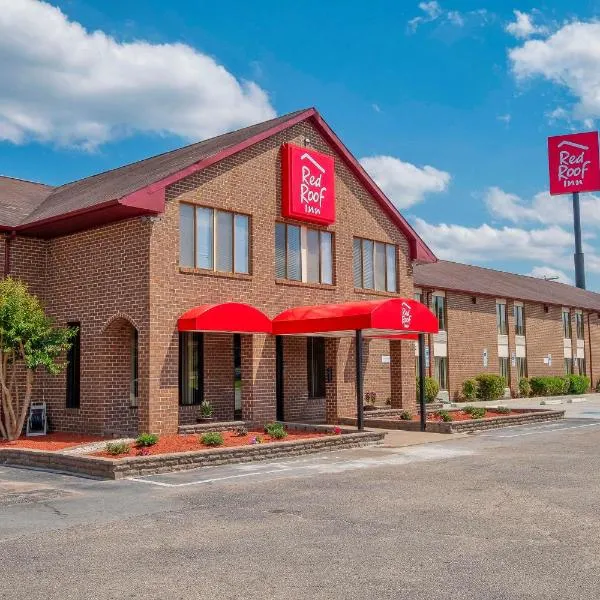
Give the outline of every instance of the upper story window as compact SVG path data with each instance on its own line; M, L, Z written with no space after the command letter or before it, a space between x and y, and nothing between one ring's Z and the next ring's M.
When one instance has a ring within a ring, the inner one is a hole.
M437 293L434 293L432 297L432 309L438 320L438 326L440 331L446 331L446 309L445 296Z
M507 322L506 303L502 302L496 302L497 329L498 335L507 335Z
M572 329L570 315L570 310L564 307L562 310L563 334L564 339L571 339L572 335Z
M353 243L353 260L354 282L355 288L370 289L381 291L397 292L396 263L396 246L394 245L355 237Z
M520 336L525 336L524 306L520 304L514 304L514 315L515 331L515 335Z
M413 297L417 302L422 303L423 301L423 294L422 290L419 289L414 291Z
M276 278L313 283L333 284L333 244L331 232L281 223L276 223L275 230L275 263Z
M580 340L584 339L584 324L583 313L580 311L576 311L575 315L576 319L576 331L577 339L581 339Z
M230 273L249 273L249 216L182 203L180 207L180 266L191 267Z

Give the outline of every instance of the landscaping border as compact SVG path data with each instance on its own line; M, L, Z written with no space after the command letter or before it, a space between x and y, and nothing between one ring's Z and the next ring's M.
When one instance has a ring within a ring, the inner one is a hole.
M524 414L511 415L461 421L441 422L427 421L426 431L436 433L461 433L479 431L539 422L553 421L563 419L565 410L529 409L511 409L515 412ZM366 427L397 430L420 431L420 421L405 421L393 419L366 418L365 423ZM356 419L346 417L338 419L342 425L356 425Z
M100 457L68 455L59 453L27 449L6 448L0 449L0 465L42 469L81 476L106 479L121 479L125 477L147 475L194 469L201 467L269 460L285 457L303 455L318 452L377 445L382 444L386 432L352 432L326 437L206 450L168 454L111 459ZM324 431L319 426L291 424L296 427L306 427L308 431ZM332 431L330 425L327 430Z

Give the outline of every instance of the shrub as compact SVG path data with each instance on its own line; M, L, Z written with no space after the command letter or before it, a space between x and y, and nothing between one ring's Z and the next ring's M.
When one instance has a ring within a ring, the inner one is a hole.
M477 390L477 381L473 379L468 379L463 382L462 387L462 391L463 397L467 400L471 400L475 399Z
M105 448L106 452L112 455L116 455L125 454L129 453L131 448L129 444L125 442L108 442Z
M283 424L279 422L268 423L265 427L265 433L272 437L276 439L281 439L287 437L287 432L286 432Z
M466 406L462 411L470 415L473 419L477 419L485 417L486 409L483 407Z
M504 406L500 406L496 408L495 411L496 412L500 414L510 414L511 410L509 407Z
M453 421L451 413L445 410L441 410L436 413L438 417L440 417L442 421L447 422Z
M400 413L400 419L403 420L408 421L412 420L412 414L410 411L406 410L405 410Z
M213 408L210 402L204 399L200 405L200 414L202 418L208 418L212 417L213 412Z
M585 393L588 389L590 385L590 380L587 376L581 375L568 375L569 383L569 388L568 393L573 394L581 394Z
M158 434L146 433L142 433L136 438L135 443L136 446L139 447L151 446L156 444L159 438Z
M242 425L243 426L239 426L235 429L235 433L238 437L242 437L247 435L248 434L248 430L246 426Z
M519 391L519 395L522 397L529 397L531 394L531 386L529 380L526 378L521 378L519 381L518 385Z
M476 397L481 400L496 400L503 397L506 384L505 378L499 375L486 373L487 374L481 374L476 377L477 387Z
M429 403L433 402L436 398L439 392L439 386L438 382L434 379L430 377L425 377L425 392L426 402ZM419 378L416 378L417 394L417 398L419 393Z
M541 377L531 377L529 381L533 395L538 396L548 396L559 395L568 393L570 386L570 377L548 376L543 376Z
M374 406L376 402L376 396L377 398L376 392L367 392L365 395L365 403L370 406Z
M223 444L224 440L223 436L221 432L207 432L202 435L200 439L201 443L205 445L212 446L219 446Z

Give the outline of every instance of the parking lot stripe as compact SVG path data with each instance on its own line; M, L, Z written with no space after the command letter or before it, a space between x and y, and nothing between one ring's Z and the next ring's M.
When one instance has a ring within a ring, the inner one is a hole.
M569 430L576 429L591 427L595 427L600 426L600 423L591 423L589 424L579 425L564 427L559 427L552 429L547 429L540 431L529 431L508 435L497 435L492 437L501 438L509 438L520 437L539 434L547 433L551 433Z

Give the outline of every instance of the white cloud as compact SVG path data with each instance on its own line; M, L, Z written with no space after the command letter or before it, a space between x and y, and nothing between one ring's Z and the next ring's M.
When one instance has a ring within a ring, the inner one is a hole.
M535 266L527 275L543 279L548 279L555 280L562 283L573 285L573 281L564 271L552 267L544 266Z
M534 24L532 15L518 10L513 10L516 20L508 24L505 29L510 34L519 39L525 39L537 34L545 34L549 30L544 26L537 26Z
M506 125L508 126L510 123L512 119L512 118L511 114L507 113L508 114L498 115L496 119L502 122Z
M419 167L390 156L373 156L360 159L361 164L378 185L386 194L398 209L404 209L422 201L427 193L441 192L447 189L451 179L450 174L430 166Z
M512 259L544 262L552 264L562 264L573 242L572 234L557 226L540 229L528 230L508 227L494 228L487 224L473 227L442 223L437 225L431 224L418 217L415 221L415 229L440 258L466 262L485 262Z
M169 133L190 139L200 139L273 117L275 113L265 92L253 82L238 80L213 58L183 44L153 44L143 41L121 42L101 31L88 32L78 23L69 20L58 8L36 0L0 0L0 139L21 143L31 140L92 148L108 140L140 132Z
M514 75L520 80L540 76L567 89L577 100L573 115L578 119L592 119L600 117L600 54L600 22L576 22L565 25L544 40L528 40L521 46L511 50L509 54ZM561 110L559 116L564 116Z
M420 2L418 6L420 10L424 13L408 21L408 28L409 32L414 33L421 25L434 22L449 24L456 27L464 27L468 22L482 24L486 23L494 16L485 9L481 9L473 10L461 13L455 10L446 10L435 0L434 1Z
M489 211L494 217L514 223L539 223L547 225L558 225L571 226L573 218L572 213L572 202L570 196L552 196L547 192L540 192L533 196L531 202L526 202L517 195L509 193L497 187L489 187L484 194L484 201ZM600 197L590 194L582 195L580 200L581 206L582 221L585 228L600 228Z

